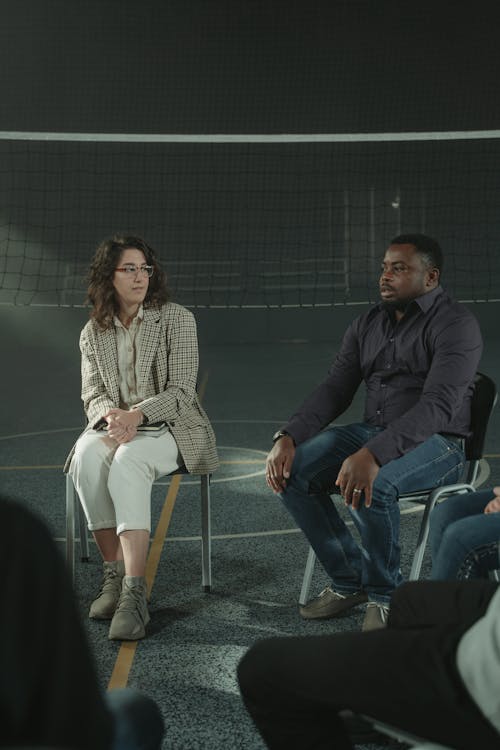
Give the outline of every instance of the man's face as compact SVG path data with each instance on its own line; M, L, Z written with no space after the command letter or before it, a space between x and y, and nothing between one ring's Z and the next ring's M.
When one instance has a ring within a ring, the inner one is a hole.
M402 244L400 245L391 245L386 252L383 260L379 286L382 300L389 306L397 310L403 310L409 302L438 286L439 272L434 268L426 267L424 260L412 244Z

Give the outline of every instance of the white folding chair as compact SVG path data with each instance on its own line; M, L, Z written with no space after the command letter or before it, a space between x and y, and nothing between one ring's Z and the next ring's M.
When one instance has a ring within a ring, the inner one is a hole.
M75 529L78 522L81 554L81 561L89 561L89 548L86 518L70 474L66 474L66 561L72 580L74 580L75 558ZM201 512L201 543L202 565L202 590L210 593L212 583L211 572L211 518L210 473L196 474L191 474L181 467L167 476L172 476L179 474L193 476L199 476L200 480Z

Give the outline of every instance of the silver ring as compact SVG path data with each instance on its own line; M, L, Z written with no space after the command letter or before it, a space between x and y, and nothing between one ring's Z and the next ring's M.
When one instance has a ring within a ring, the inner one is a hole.
M362 490L358 489L353 489L353 493L360 494L362 493Z

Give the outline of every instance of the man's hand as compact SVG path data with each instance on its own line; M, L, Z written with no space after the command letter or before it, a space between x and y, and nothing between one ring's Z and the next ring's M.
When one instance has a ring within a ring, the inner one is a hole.
M486 506L483 513L491 513L500 512L500 486L495 486L493 490L495 496Z
M295 454L295 446L292 438L285 434L276 441L266 460L266 479L267 483L276 494L282 491L286 488L286 481L290 476L291 468Z
M128 411L117 408L108 411L104 418L108 424L108 436L120 444L129 442L137 433L137 427L143 422L143 414L139 409L135 409Z
M372 491L373 483L378 473L380 468L373 455L367 448L362 448L345 459L342 465L335 483L339 487L347 505L351 504L354 509L359 509L360 499L364 492L364 503L366 507L370 507L372 500Z

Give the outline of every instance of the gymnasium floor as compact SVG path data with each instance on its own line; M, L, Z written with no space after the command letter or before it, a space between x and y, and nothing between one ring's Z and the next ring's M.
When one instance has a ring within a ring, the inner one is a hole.
M308 545L264 483L264 462L272 434L327 370L337 345L303 341L252 345L201 344L200 380L204 389L204 403L216 431L222 463L212 482L212 594L201 591L199 486L187 477L181 480L168 526L152 591L149 637L135 646L107 641L107 624L87 620L86 614L101 571L93 543L89 564L76 563L75 591L96 658L102 687L127 683L140 688L156 698L164 714L166 726L165 750L219 750L225 748L260 750L263 746L243 708L236 685L235 670L239 658L256 639L279 634L319 634L360 628L362 609L338 621L304 623L297 614L297 603ZM0 492L23 502L45 518L64 552L64 481L60 468L82 425L79 391L78 331L82 323L82 311L51 311L43 313L6 307L2 310L4 401L0 446ZM480 479L487 485L500 484L500 412L497 408L491 421ZM415 506L402 507L403 574L408 572L422 511ZM487 341L481 369L495 378L500 369L495 340ZM157 524L169 487L160 483L153 488L153 521ZM341 421L348 422L361 418L361 394ZM318 592L328 582L317 565L312 590Z

